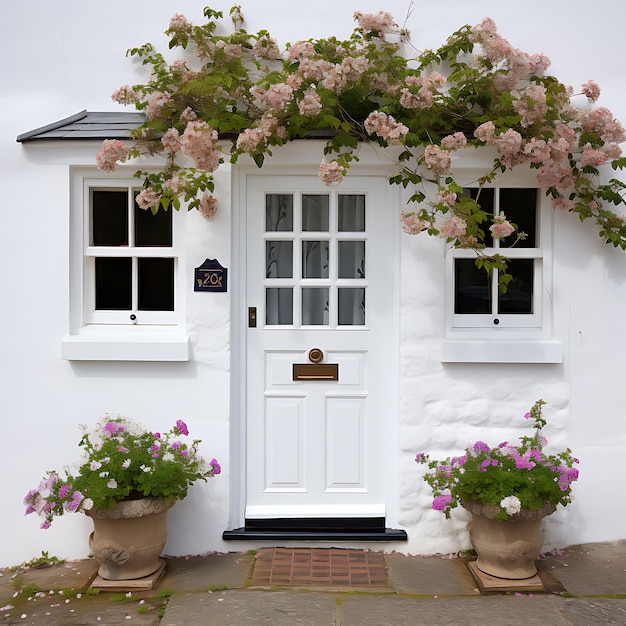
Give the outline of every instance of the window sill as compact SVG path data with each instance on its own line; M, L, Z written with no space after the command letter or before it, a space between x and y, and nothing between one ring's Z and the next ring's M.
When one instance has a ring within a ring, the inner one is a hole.
M61 343L61 358L65 360L79 361L190 361L190 347L189 336L179 328L135 327L119 328L88 326L81 329L78 333L65 336Z
M488 339L462 339L446 339L442 342L441 353L441 361L445 363L562 363L563 359L561 342L551 339L504 339L500 340Z

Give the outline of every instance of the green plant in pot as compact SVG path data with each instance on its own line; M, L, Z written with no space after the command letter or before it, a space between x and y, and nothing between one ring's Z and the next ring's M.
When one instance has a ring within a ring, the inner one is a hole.
M184 421L180 420L166 433L148 431L137 423L124 417L104 415L91 431L81 425L83 434L78 445L84 451L80 461L64 471L64 476L55 471L49 471L43 480L25 495L26 514L38 513L43 519L41 528L48 529L55 518L68 512L82 512L93 518L94 530L90 538L90 547L100 565L99 573L105 578L119 580L145 577L162 566L159 557L166 540L166 513L175 503L186 496L191 485L198 480L205 480L219 474L221 469L216 459L206 462L199 452L200 440L186 441L189 431ZM127 530L122 532L119 522L125 522ZM144 548L139 547L140 542L148 543ZM114 538L105 537L110 531ZM145 522L151 526L146 530Z
M428 454L418 453L415 462L428 468L423 477L433 491L432 508L450 518L451 510L460 505L472 513L470 537L478 555L477 567L486 573L503 578L529 578L537 572L534 563L542 547L540 524L542 518L554 512L559 505L566 506L572 501L572 483L578 479L577 460L569 449L549 455L545 450L548 442L541 432L547 423L542 413L544 400L538 400L524 417L534 423L533 436L521 436L517 445L505 441L493 447L482 441L477 441L467 447L462 455L439 460L431 460Z

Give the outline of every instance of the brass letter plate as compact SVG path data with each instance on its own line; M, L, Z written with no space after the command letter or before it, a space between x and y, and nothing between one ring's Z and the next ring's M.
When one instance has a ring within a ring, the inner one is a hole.
M294 363L293 366L293 381L317 380L338 381L338 364L306 363L308 364Z

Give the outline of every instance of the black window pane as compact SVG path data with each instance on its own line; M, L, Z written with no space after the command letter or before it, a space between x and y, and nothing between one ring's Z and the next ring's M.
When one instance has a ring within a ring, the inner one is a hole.
M494 189L490 188L484 188L480 190L476 188L465 188L463 191L463 196L468 197L476 201L480 207L487 215L486 221L481 224L480 226L484 233L484 243L486 247L493 247L493 239L489 230L490 225L491 226L494 213Z
M93 188L92 193L92 246L129 246L128 231L128 195L126 191L97 190Z
M501 314L533 314L533 279L534 259L518 259L508 261L508 273L512 275L513 279L509 282L506 293L499 295L498 312Z
M172 210L167 211L160 209L156 214L152 214L151 210L140 209L135 202L135 245L139 247L159 246L172 247Z
M132 262L130 258L111 258L101 257L95 259L95 309L100 310L130 310L132 305Z
M138 258L138 309L146 311L174 311L174 259L168 258Z
M485 270L477 268L473 259L456 259L454 268L455 278L454 310L455 314L487 314L491 313L491 299L490 278Z
M518 241L514 246L521 248L532 248L537 246L537 204L538 190L534 188L522 188L518 189L500 189L500 212L504 213L508 221L517 225L518 231L526 234L526 239ZM501 247L511 247L515 242L517 235L513 234L508 237L501 240Z

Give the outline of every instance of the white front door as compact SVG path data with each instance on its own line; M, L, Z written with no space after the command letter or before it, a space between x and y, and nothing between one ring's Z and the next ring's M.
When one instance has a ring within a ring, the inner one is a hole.
M386 177L350 175L338 187L325 187L315 176L248 174L245 187L247 317L246 342L246 520L385 518L387 463L385 446L397 415L392 412L395 364L393 286L393 231L397 224Z

